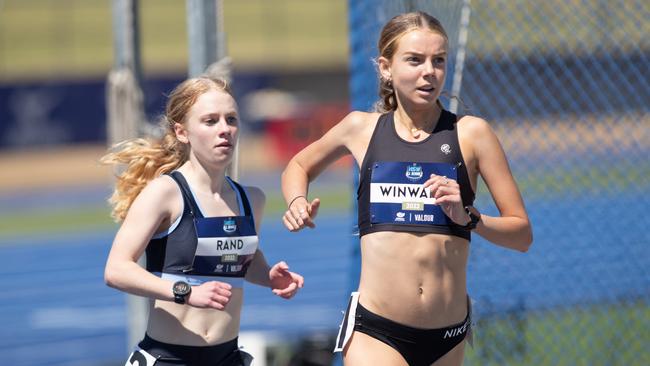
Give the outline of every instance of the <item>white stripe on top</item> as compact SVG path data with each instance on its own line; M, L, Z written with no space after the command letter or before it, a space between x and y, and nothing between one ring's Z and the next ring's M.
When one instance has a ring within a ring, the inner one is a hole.
M175 282L178 281L183 281L193 286L197 286L202 284L206 282L215 281L222 282L230 284L234 288L243 288L244 278L242 277L231 277L209 276L194 275L176 274L165 273L157 272L152 272L163 279Z

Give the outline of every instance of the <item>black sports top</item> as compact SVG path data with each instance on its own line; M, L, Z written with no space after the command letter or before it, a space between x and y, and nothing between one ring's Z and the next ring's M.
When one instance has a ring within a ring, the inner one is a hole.
M432 173L446 176L457 181L460 187L463 206L472 205L475 197L460 149L456 125L457 115L443 109L431 135L422 141L408 142L399 137L395 129L392 111L379 117L360 170L360 180L357 193L359 236L379 231L391 231L448 234L471 240L471 232L452 222L435 203L435 199L422 185Z
M173 281L182 280L192 285L198 285L207 281L215 281L227 282L236 287L242 287L244 277L258 247L258 239L255 228L252 210L244 189L237 183L226 177L226 181L231 185L237 196L240 212L238 216L204 217L186 180L180 172L174 171L170 175L179 186L182 194L184 206L181 216L172 224L167 233L160 234L151 239L146 249L146 269L154 274Z

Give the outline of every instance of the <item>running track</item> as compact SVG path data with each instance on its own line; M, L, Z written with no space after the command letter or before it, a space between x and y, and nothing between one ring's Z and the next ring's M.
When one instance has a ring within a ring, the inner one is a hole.
M526 309L539 309L583 303L614 301L620 298L647 297L650 286L650 242L648 231L638 223L614 221L624 212L626 217L644 217L632 198L612 200L585 197L574 201L555 202L550 212L542 201L527 201L535 231L535 244L526 255L501 249L479 240L473 240L469 266L469 289L476 302L476 314L513 310L525 303ZM3 262L0 272L5 288L0 294L0 352L3 356L3 365L23 366L42 365L122 365L127 350L125 296L105 286L102 277L103 266L114 231L103 231L25 238L0 238L0 256ZM282 228L278 217L267 217L263 224L261 244L270 263L285 259L293 270L306 276L306 286L296 298L288 302L273 296L268 290L254 286L247 286L242 329L296 334L336 329L350 289L350 254L355 242L348 229L352 220L348 213L341 215L330 212L320 216L317 229L291 234ZM603 213L603 226L584 228L575 208ZM590 237L570 236L572 231L593 233ZM638 216L629 210L639 210Z

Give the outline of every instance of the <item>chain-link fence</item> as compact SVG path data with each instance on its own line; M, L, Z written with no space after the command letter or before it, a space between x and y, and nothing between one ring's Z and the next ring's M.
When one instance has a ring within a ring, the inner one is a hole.
M473 114L488 120L501 140L525 200L533 224L534 243L527 255L502 249L474 236L471 246L468 282L470 294L475 300L476 328L475 345L466 352L466 365L649 365L650 359L650 237L646 209L650 203L650 25L650 3L643 1L401 1L350 1L352 107L367 110L376 98L376 75L370 58L376 57L376 41L381 27L390 17L402 11L424 10L439 18L448 30L451 43L446 91L452 91L454 80L461 85L459 114ZM488 214L498 214L484 186L478 188L476 206ZM468 34L464 45L463 30Z

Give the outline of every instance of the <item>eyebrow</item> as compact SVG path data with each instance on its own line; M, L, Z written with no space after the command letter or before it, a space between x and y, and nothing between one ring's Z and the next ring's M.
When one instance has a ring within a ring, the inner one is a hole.
M220 116L222 115L222 113L212 112L214 113L207 113L203 115L201 115L198 117L202 119L205 118L211 118L214 116ZM225 117L237 116L239 115L238 112L234 111L230 112L228 112L223 114Z
M404 55L408 55L423 56L424 54L419 52L411 51L408 51L404 52ZM445 50L444 52L433 54L433 56L446 56L447 54L447 52Z

